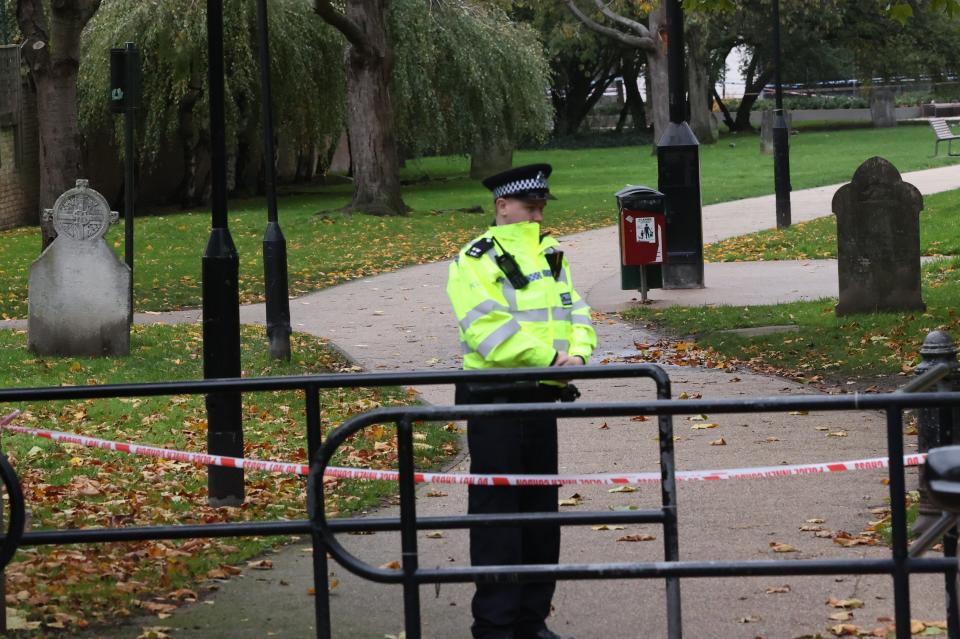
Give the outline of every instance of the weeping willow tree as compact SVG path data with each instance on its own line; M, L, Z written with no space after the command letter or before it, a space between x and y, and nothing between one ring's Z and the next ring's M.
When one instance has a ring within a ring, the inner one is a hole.
M109 130L120 141L123 130L108 111L109 49L133 40L141 51L143 76L139 144L141 165L149 168L159 160L161 151L176 143L182 153L184 169L177 198L183 204L194 204L205 197L210 175L201 169L209 155L209 129L207 80L206 19L205 4L194 0L103 0L102 6L83 34L79 87L80 123L87 134ZM307 0L270 0L269 20L274 110L277 134L307 157L330 144L342 130L344 83L341 59L342 37L315 17ZM247 186L257 181L262 164L259 66L256 39L256 8L254 0L224 2L225 118L230 188Z
M549 82L549 67L537 34L525 25L512 22L496 7L474 5L462 0L393 0L390 21L391 34L395 43L396 62L393 75L394 98L397 108L397 138L409 155L433 153L479 153L509 149L520 139L545 137L550 127L553 113L546 92Z
M395 94L396 109L388 124L406 155L414 156L437 152L470 153L485 142L505 143L546 134L552 116L545 92L549 74L538 39L528 28L513 24L498 10L473 6L461 0L427 3L422 0L393 0L387 18L394 59L384 88ZM84 34L80 75L80 120L86 135L109 130L121 148L122 124L108 112L109 48L134 40L143 58L143 93L139 143L141 164L150 169L175 144L183 156L184 172L176 200L191 205L205 197L209 180L205 167L209 141L206 84L206 16L203 4L192 0L105 0ZM335 141L346 125L347 84L345 78L345 37L312 12L310 0L271 0L269 10L275 115L279 137L296 145L305 157ZM226 121L230 175L237 188L255 181L261 165L258 61L255 40L255 0L224 3L226 86ZM355 180L361 181L366 173L354 171ZM373 134L361 127L354 135Z

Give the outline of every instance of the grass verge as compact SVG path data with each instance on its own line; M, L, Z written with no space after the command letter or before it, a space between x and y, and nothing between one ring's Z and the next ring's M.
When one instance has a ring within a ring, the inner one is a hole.
M490 195L468 175L469 158L447 156L410 161L403 173L405 202L414 209L408 216L384 218L336 213L350 198L352 185L293 187L280 201L280 219L287 242L291 295L299 295L345 281L410 265L447 258L489 223L492 213ZM550 188L560 198L549 207L546 226L560 235L614 224L616 211L613 194L626 184L657 184L657 166L648 146L570 150L517 151L514 164L545 161L555 166ZM147 215L136 220L135 294L137 310L164 310L200 306L200 261L209 233L210 215L204 210ZM804 131L791 137L791 182L796 189L848 181L859 164L872 155L883 155L903 171L942 166L957 162L957 158L928 158L930 127L903 126L887 129L872 129ZM759 138L755 133L725 136L718 144L701 147L702 203L708 204L771 193L773 186L772 156L759 155ZM261 250L266 217L262 199L232 200L228 222L240 257L240 293L243 303L263 300ZM0 233L0 318L26 317L28 269L39 247L38 228L23 228ZM107 239L122 253L122 231L114 227ZM463 213L480 206L483 213Z
M807 222L793 225L786 229L774 229L728 239L705 247L705 260L712 262L783 260L837 258L836 217L830 215ZM960 191L949 191L924 197L924 208L920 214L920 242L922 255L960 255Z
M206 469L183 463L63 445L25 435L4 434L3 445L22 480L34 529L208 523L233 521L305 518L305 481L298 477L246 472L246 502L238 508L212 508L206 505ZM217 589L216 581L238 574L246 561L248 569L269 568L269 560L250 561L267 548L287 542L289 538L233 538L22 548L7 569L7 605L16 624L36 630L78 629L149 611L164 616L181 603L197 599L203 589ZM53 384L101 384L202 378L200 326L134 326L130 358L39 358L27 352L25 332L0 330L0 361L6 386L47 386ZM200 452L206 448L206 417L202 395L107 399L22 405L19 424ZM296 392L247 393L243 399L245 454L252 457L301 462L307 460L303 394ZM352 367L320 340L299 333L291 336L296 362L284 363L267 358L262 327L242 327L242 364L244 377L351 371ZM380 406L410 403L411 398L399 388L321 391L322 421L325 432L355 414ZM396 467L396 443L393 428L371 427L353 437L334 460L339 465L384 468ZM376 506L395 495L395 483L339 480L327 482L327 513L350 513ZM458 435L451 424L421 424L416 435L417 465L432 469L454 452Z
M625 319L650 322L671 335L695 337L697 344L707 350L706 359L713 366L743 365L805 381L842 380L894 375L912 370L919 361L919 350L927 331L938 329L958 334L960 323L956 311L960 297L960 257L931 262L922 268L923 298L927 306L926 312L864 314L836 317L834 313L835 300L741 307L737 306L674 307L659 309L638 308L624 313ZM772 325L795 325L799 331L751 337L724 332L732 329Z

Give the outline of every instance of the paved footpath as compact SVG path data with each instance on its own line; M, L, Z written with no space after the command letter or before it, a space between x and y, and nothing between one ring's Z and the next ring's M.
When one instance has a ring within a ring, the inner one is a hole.
M889 556L886 549L861 546L846 548L799 529L808 519L824 519L823 529L858 533L888 501L880 470L772 480L681 483L678 491L681 559L792 559ZM313 293L290 302L294 329L330 339L367 370L449 369L458 366L455 324L444 293L446 262L417 266ZM894 613L890 578L867 576L683 580L684 631L688 637L794 637L826 631L836 610L824 604L829 597L859 599L866 604L849 621L867 629L882 625L876 620ZM675 419L679 470L844 460L885 455L884 422L878 413L709 416L718 428L696 431L685 417ZM135 637L143 625L173 626L175 637L308 637L314 634L309 549L296 545L275 552L273 572L252 571L223 585L213 599L182 609L167 620L143 619L108 636ZM585 639L665 636L663 582L622 580L561 582L550 623L557 631ZM836 294L835 263L799 262L707 265L705 290L651 292L659 304L757 303L820 298ZM573 419L560 424L560 469L565 473L656 470L657 462L654 420L608 419ZM401 589L367 583L332 564L338 585L331 596L335 638L362 639L398 635L403 627ZM562 238L581 292L596 310L610 313L630 306L633 292L620 291L616 228L605 228ZM656 527L632 525L621 531L598 531L588 527L564 529L563 562L653 560L662 558L661 533ZM707 398L769 396L810 392L809 388L770 376L668 365L674 392ZM468 638L470 585L446 585L421 588L425 636L438 639ZM775 221L773 196L704 207L704 241L709 242L770 227ZM618 362L636 353L636 345L657 337L605 314L599 321L597 361ZM605 488L564 487L561 498L579 493L584 501L574 511L629 505L654 506L660 489L645 486L632 493L611 493ZM467 565L466 533L448 530L439 538L419 537L422 566ZM344 536L343 543L370 564L379 565L400 558L398 535ZM651 383L608 380L579 384L588 402L654 397ZM920 619L943 619L942 581L934 577L913 578L913 617ZM793 220L797 222L828 214L837 185L793 193ZM431 497L421 488L417 508L422 516L465 512L465 488L443 487L444 496ZM960 188L960 165L903 175L925 194ZM197 322L198 312L138 315L143 322ZM451 404L452 394L442 387L419 388L428 402ZM263 322L263 306L243 307L242 322ZM653 534L654 542L617 542L619 536ZM794 546L799 552L776 555L770 547L777 542ZM396 515L396 508L385 508L377 516ZM465 459L454 470L466 470Z

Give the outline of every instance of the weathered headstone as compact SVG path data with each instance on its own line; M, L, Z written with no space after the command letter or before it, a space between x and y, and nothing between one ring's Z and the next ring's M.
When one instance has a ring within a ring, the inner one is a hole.
M50 216L58 236L31 266L29 281L28 348L41 355L82 356L128 355L129 351L130 319L130 268L119 260L103 238L111 223L115 223L118 217L101 194L87 186L87 180L77 180L76 187L65 192L57 200L53 208L45 211L44 216Z
M922 196L916 187L903 181L897 169L884 158L874 157L865 161L855 172L851 182L841 187L832 198L832 209L837 219L839 298L835 311L838 316L883 311L909 311L925 309L921 294L920 268L919 213L923 206Z
M774 153L773 134L773 128L775 121L774 109L766 109L762 111L761 124L761 153L769 155ZM784 117L788 131L792 124L792 113L784 109Z
M870 103L871 119L874 127L892 127L897 125L894 97L893 92L888 89L878 89L871 92Z

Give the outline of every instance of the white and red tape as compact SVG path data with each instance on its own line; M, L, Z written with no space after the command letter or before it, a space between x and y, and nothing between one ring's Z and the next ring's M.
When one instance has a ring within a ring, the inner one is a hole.
M309 465L195 453L94 438L65 432L12 425L19 410L0 418L0 428L10 431L83 446L197 464L239 468L285 474L308 475ZM649 472L614 474L554 475L504 475L418 472L413 475L417 483L515 486L656 484L660 482L660 472ZM678 471L675 478L679 481L704 481L771 478L888 468L888 457L878 457L865 459L835 462L708 470ZM337 467L327 466L325 476L335 478L398 481L399 471ZM925 454L904 455L905 466L916 466L924 462Z

